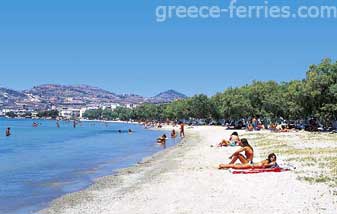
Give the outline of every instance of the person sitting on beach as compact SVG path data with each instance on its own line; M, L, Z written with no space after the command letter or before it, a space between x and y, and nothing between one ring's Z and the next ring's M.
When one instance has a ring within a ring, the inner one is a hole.
M229 140L225 140L225 139L221 141L218 145L218 147L229 146L234 146L238 145L240 140L239 137L239 136L237 132L233 132L230 137Z
M282 125L280 126L278 131L281 132L289 132L289 130L287 126L286 125Z
M247 128L247 131L253 131L254 130L254 126L250 123Z
M243 138L239 143L239 145L243 148L241 148L232 154L229 158L231 160L229 164L236 164L234 163L238 160L244 165L248 165L252 163L253 162L254 152L253 148L252 148L247 139ZM245 154L246 155L242 155L241 152L244 152Z
M270 131L275 132L279 131L277 129L277 125L275 123L271 123L269 127Z
M176 138L177 135L175 129L173 129L171 133L171 138Z
M157 143L161 144L165 144L166 142L166 138L167 140L166 134L164 134L159 138L157 139Z
M270 168L279 168L279 166L276 161L277 159L276 155L273 153L272 153L268 155L267 159L255 164L220 164L218 168L219 169L253 169Z

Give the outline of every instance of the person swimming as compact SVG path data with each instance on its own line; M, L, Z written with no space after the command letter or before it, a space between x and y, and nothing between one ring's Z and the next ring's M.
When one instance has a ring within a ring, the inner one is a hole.
M159 138L157 139L157 143L161 144L165 144L166 142L167 137L166 134L164 134Z
M276 155L273 153L272 153L268 155L267 159L255 164L220 164L218 168L219 169L253 169L270 168L279 168L279 166L276 161L277 159Z
M128 133L131 134L133 132L132 129L128 129Z

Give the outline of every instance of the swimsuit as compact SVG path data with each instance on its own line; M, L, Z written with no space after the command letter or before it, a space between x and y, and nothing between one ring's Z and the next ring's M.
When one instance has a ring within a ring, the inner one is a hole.
M278 164L275 162L274 164L269 167L271 168L280 168Z

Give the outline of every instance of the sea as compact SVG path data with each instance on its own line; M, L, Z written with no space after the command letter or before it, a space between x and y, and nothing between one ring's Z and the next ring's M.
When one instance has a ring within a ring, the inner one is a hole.
M0 213L15 214L35 213L49 205L51 201L65 194L81 190L89 186L99 177L115 174L120 169L135 165L145 157L152 155L178 143L178 139L169 139L165 147L157 144L155 139L165 133L169 136L168 132L162 131L146 130L140 125L125 123L93 122L89 121L77 123L75 129L72 121L59 121L59 129L55 120L7 119L0 117ZM12 134L6 138L5 131L9 126ZM132 129L132 133L128 133L128 129Z

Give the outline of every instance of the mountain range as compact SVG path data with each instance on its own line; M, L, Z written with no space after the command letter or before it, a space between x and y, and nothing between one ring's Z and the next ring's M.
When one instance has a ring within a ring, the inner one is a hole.
M124 104L157 103L168 103L178 99L184 99L188 96L173 90L169 90L161 93L153 97L145 97L134 94L117 94L100 88L87 85L67 85L45 84L43 85L36 86L28 90L21 91L17 91L5 88L0 88L0 109L8 108L23 109L47 109L53 106L60 107L79 107L103 105L108 105L113 103Z

